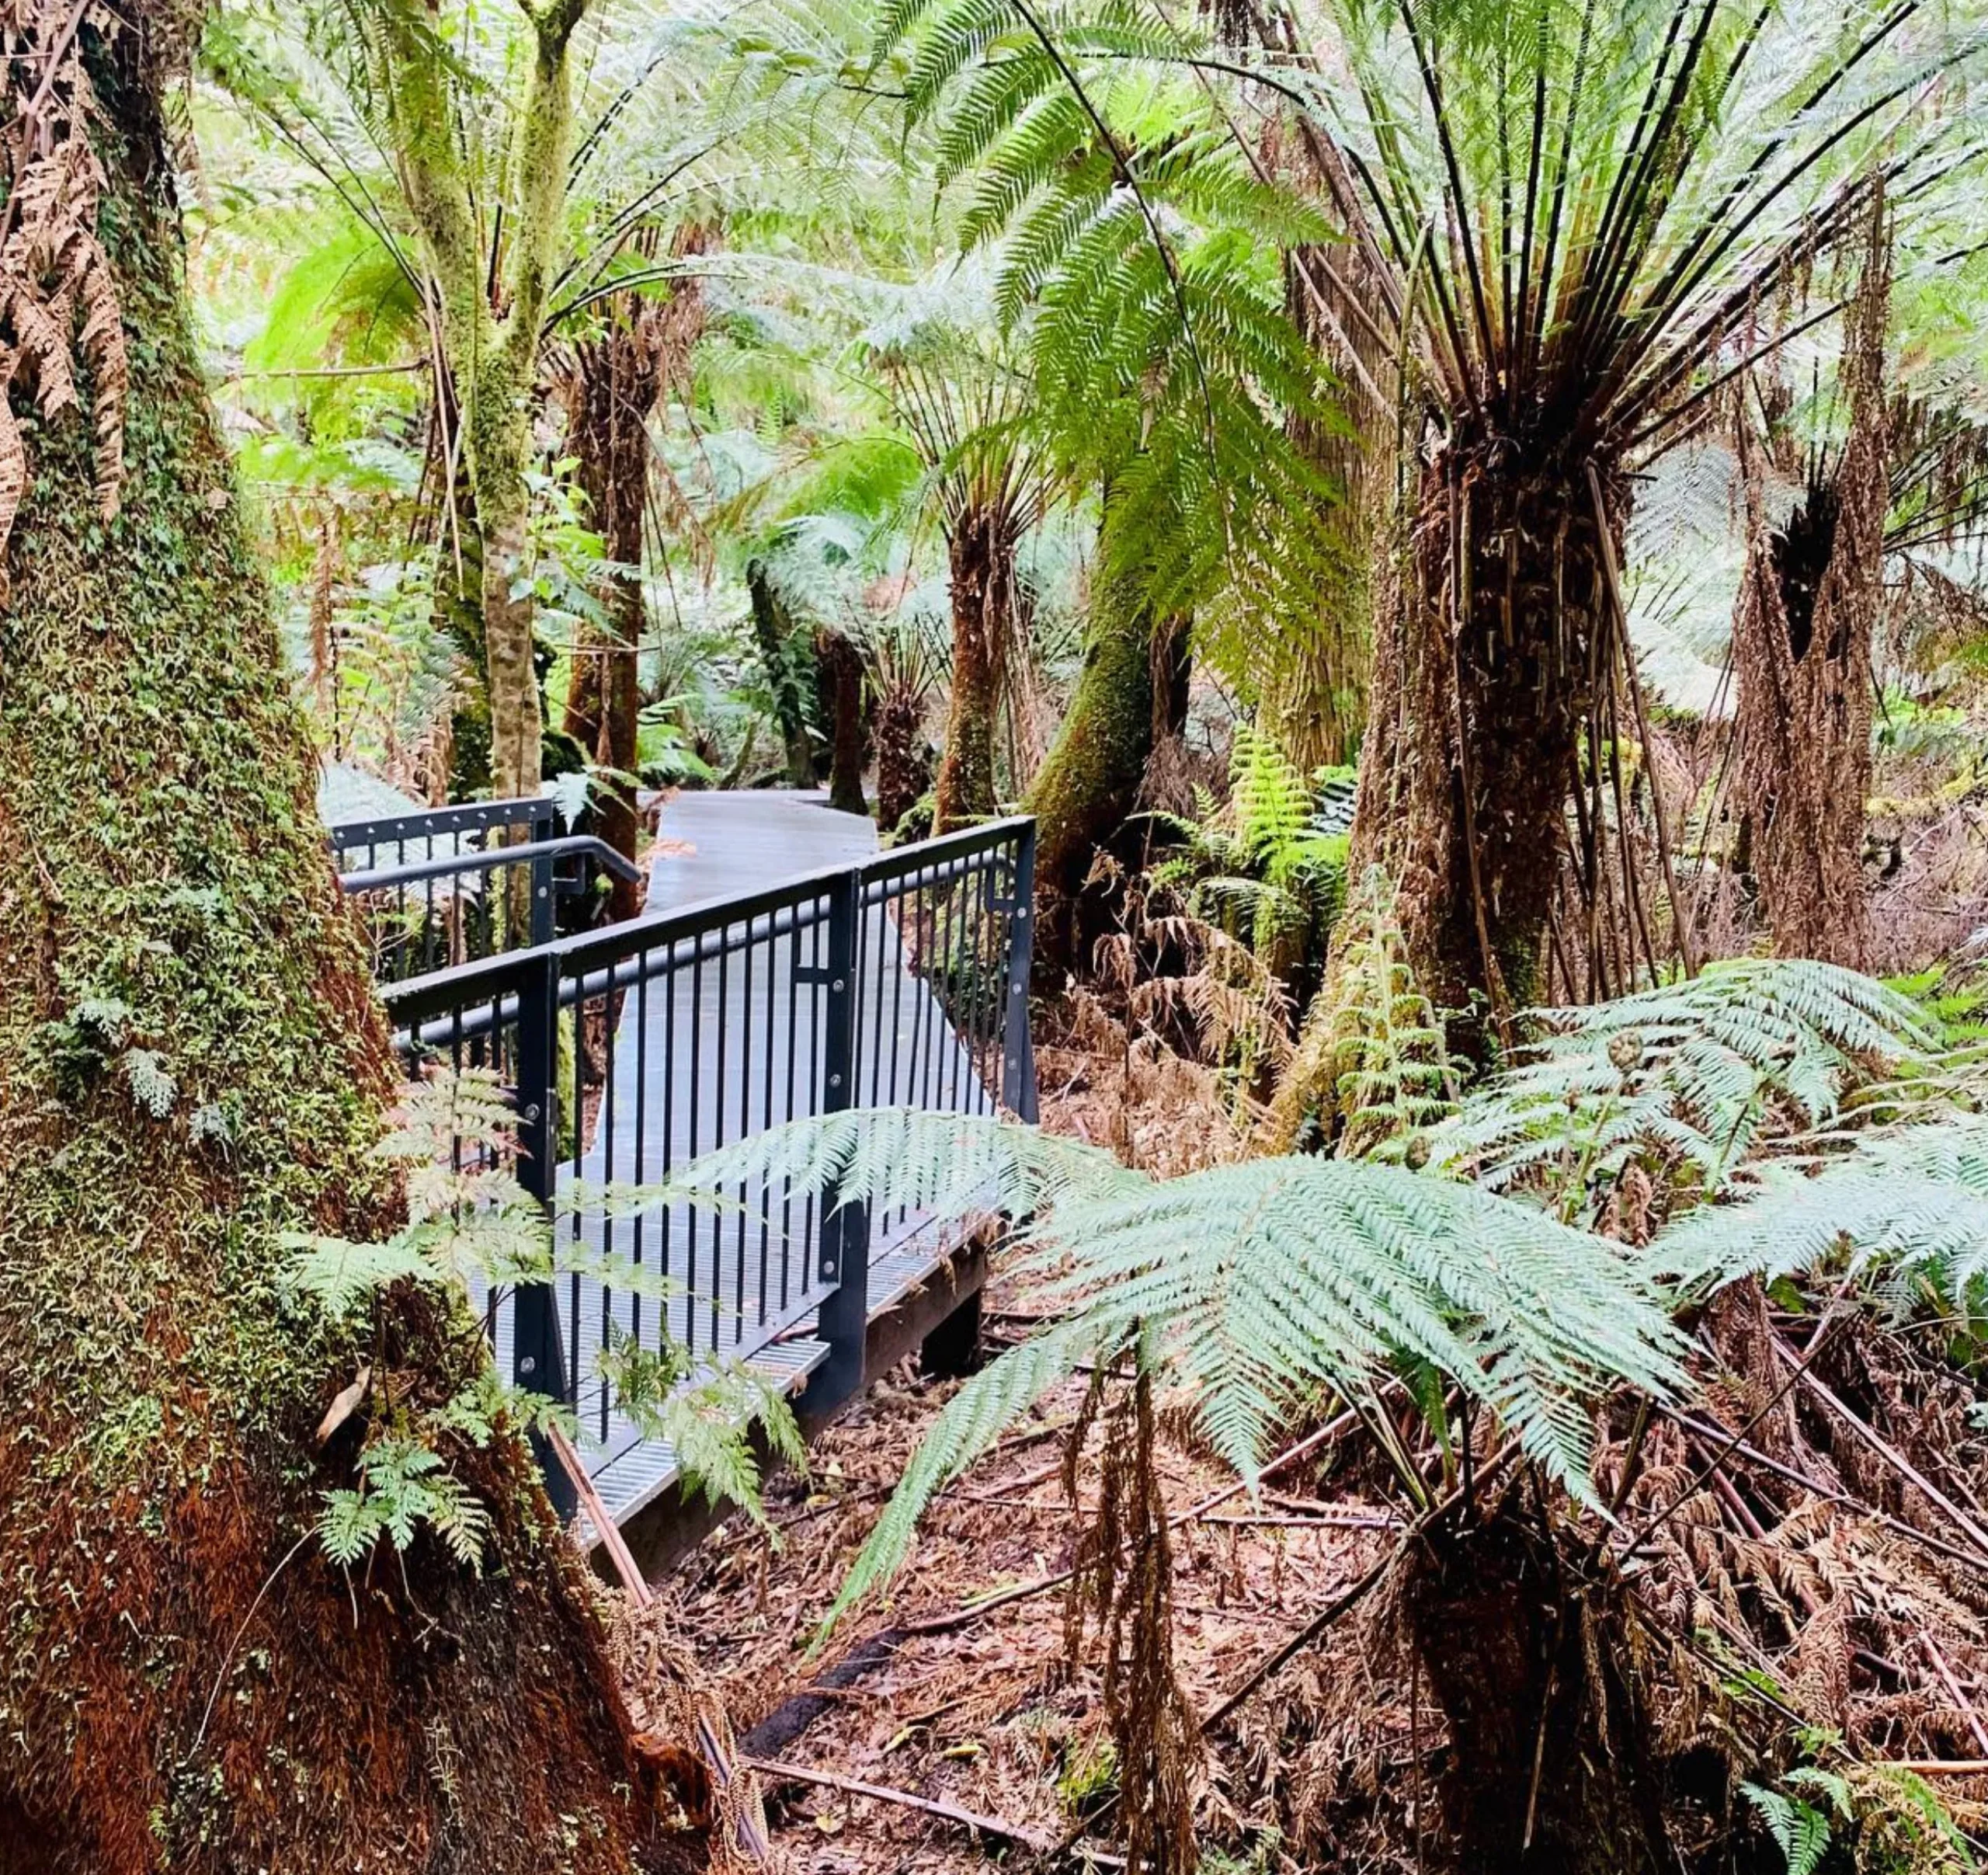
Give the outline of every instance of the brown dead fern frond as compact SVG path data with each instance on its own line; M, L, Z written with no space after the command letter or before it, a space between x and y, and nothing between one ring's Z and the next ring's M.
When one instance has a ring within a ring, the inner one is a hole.
M1065 1452L1065 1487L1074 1504L1077 1458L1090 1424L1101 1421L1105 1434L1096 1511L1078 1539L1076 1564L1065 1605L1066 1646L1072 1662L1079 1657L1087 1626L1095 1630L1102 1646L1102 1701L1117 1757L1129 1875L1190 1875L1200 1866L1193 1818L1201 1762L1199 1727L1174 1671L1172 1605L1173 1562L1166 1498L1156 1458L1156 1420L1150 1377L1143 1372L1108 1411L1103 1411L1102 1376L1096 1376Z
M123 475L124 412L130 367L113 273L96 231L105 174L92 140L95 95L82 62L85 23L106 43L130 28L103 0L9 0L0 6L0 56L7 62L9 120L0 142L7 198L0 225L0 394L20 387L47 421L79 402L75 360L89 370L97 500L106 521L116 513ZM25 444L10 407L0 426L0 553L4 553L27 482Z

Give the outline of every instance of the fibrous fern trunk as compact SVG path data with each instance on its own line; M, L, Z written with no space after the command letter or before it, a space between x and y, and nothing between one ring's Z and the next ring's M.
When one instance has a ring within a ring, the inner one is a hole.
M971 821L992 817L997 808L994 761L995 722L1013 621L1017 537L1012 520L1003 508L968 506L953 520L949 539L952 669L944 747L937 783L934 831L940 833Z
M666 302L643 301L611 308L604 334L577 346L568 395L576 475L614 572L603 593L605 625L584 620L575 628L564 727L607 776L593 795L600 836L626 858L634 860L639 830L635 798L640 697L638 657L646 617L641 576L652 451L648 421L673 367L680 364L700 321L700 296L693 282ZM639 882L617 878L612 885L609 909L616 920L634 916L639 899Z
M1466 1042L1489 1011L1508 1011L1534 996L1581 722L1604 670L1605 598L1597 519L1580 464L1511 461L1512 445L1496 438L1451 447L1426 468L1405 539L1389 553L1378 581L1375 677L1349 865L1354 878L1377 862L1395 880L1396 908L1411 965L1437 1007L1460 1013Z
M864 710L866 680L861 653L853 641L842 632L825 630L817 635L816 646L822 711L830 726L829 805L839 811L863 816L869 812L862 782L867 755L867 730Z
M183 9L84 7L75 81L106 173L98 224L130 353L122 518L100 518L89 423L72 415L38 429L0 624L0 1325L16 1386L0 1460L0 1571L9 1587L0 1696L0 1870L9 1875L348 1868L525 1873L575 1862L617 1871L682 1859L657 1834L656 1782L631 1743L580 1570L551 1519L521 1438L507 1435L469 1461L494 1518L494 1551L478 1575L421 1539L405 1557L347 1580L313 1539L325 1489L351 1483L350 1449L316 1450L313 1428L363 1355L284 1287L285 1232L367 1232L393 1205L372 1148L396 1070L315 814L315 763L289 687L188 319L159 86ZM395 1348L394 1384L415 1398L437 1379L433 1343L411 1331ZM74 11L65 0L15 45L33 83Z
M1677 1866L1664 1830L1650 1719L1632 1678L1625 1595L1605 1562L1588 1567L1571 1532L1557 1540L1548 1511L1521 1487L1483 1516L1437 1523L1416 1544L1405 1567L1402 1606L1432 1696L1447 1722L1451 1750L1440 1795L1462 1869L1529 1871L1531 1875L1659 1875Z
M1740 789L1748 814L1752 861L1776 954L1863 967L1868 948L1868 893L1861 859L1872 771L1872 638L1884 598L1885 534L1889 486L1889 409L1884 372L1889 275L1882 218L1875 214L1873 243L1854 310L1845 360L1851 425L1833 477L1809 486L1801 506L1778 530L1766 525L1754 494L1749 558L1734 620L1733 658L1739 690L1736 735Z

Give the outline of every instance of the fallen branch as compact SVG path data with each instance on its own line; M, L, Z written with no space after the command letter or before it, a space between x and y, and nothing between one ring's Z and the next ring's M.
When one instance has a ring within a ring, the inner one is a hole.
M1715 1421L1708 1423L1667 1404L1660 1409L1685 1430L1730 1442L1726 1449L1804 1489L1823 1501L1853 1508L1891 1531L1952 1560L1979 1568L1982 1559L1971 1552L1896 1518L1850 1493L1845 1492L1737 1438Z
M1005 1819L975 1811L892 1786L877 1785L831 1772L773 1759L749 1757L742 1761L747 1767L769 1779L804 1783L917 1811L1041 1855L1054 1846L1046 1839Z

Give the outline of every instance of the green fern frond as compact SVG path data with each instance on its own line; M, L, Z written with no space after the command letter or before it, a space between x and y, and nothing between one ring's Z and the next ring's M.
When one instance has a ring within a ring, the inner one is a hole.
M1707 1195L1720 1191L1774 1127L1820 1126L1838 1115L1846 1095L1862 1080L1910 1066L1933 1038L1922 1013L1905 997L1851 970L1810 960L1751 958L1711 964L1695 978L1662 985L1590 1007L1538 1011L1528 1018L1536 1034L1518 1064L1472 1094L1458 1115L1430 1134L1430 1151L1446 1169L1503 1189L1541 1188L1543 1170L1570 1167L1596 1187L1612 1181L1632 1156L1652 1153Z
M1049 1299L1066 1311L1053 1326L968 1383L934 1426L837 1604L843 1609L901 1562L920 1509L1020 1413L1078 1363L1131 1349L1193 1397L1203 1435L1241 1474L1254 1475L1278 1421L1322 1388L1357 1396L1402 1362L1434 1368L1496 1415L1544 1470L1584 1495L1591 1428L1583 1403L1610 1383L1667 1394L1682 1385L1681 1349L1648 1278L1614 1247L1496 1195L1387 1167L1312 1159L1258 1160L1156 1184L1094 1151L1009 1122L890 1110L799 1123L693 1164L685 1182L703 1189L785 1184L955 1219L1003 1212L1013 1217Z

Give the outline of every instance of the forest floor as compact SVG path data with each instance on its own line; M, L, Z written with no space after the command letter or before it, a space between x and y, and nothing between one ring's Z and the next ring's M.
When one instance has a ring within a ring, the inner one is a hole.
M1622 1516L1651 1534L1641 1591L1656 1741L1680 1772L1668 1821L1690 1867L1778 1870L1782 1861L1736 1787L1832 1738L1856 1786L1871 1866L1950 1875L1972 1868L1988 1815L1988 1602L1979 1568L1955 1559L1954 1509L1909 1480L1937 1473L1973 1506L1988 1496L1988 1425L1941 1353L1872 1320L1830 1340L1816 1368L1837 1397L1794 1395L1769 1349L1815 1324L1757 1290L1733 1292L1701 1325L1705 1411L1771 1447L1784 1473L1750 1460L1709 1482L1690 1435L1660 1417ZM1083 1866L1025 1853L1070 1843L1088 1821L1097 1868L1118 1867L1096 1634L1072 1657L1062 1582L1096 1498L1101 1430L1090 1438L1074 1508L1064 1491L1063 1448L1087 1390L1081 1378L1055 1391L930 1508L901 1576L846 1618L817 1660L807 1649L912 1453L957 1383L924 1379L909 1362L884 1378L813 1447L808 1476L776 1477L767 1491L772 1536L735 1519L680 1566L665 1598L679 1671L721 1701L746 1755L812 1775L762 1774L773 1842L784 1875L960 1875L998 1866ZM1233 1713L1209 1725L1200 1806L1204 1875L1439 1875L1455 1866L1433 1789L1448 1758L1445 1730L1397 1640L1394 1598L1383 1585L1265 1677L1260 1669L1387 1555L1395 1539L1385 1476L1363 1449L1300 1422L1255 1501L1185 1435L1185 1403L1159 1400L1158 1458L1173 1527L1174 1668L1190 1706L1208 1716L1249 1689ZM1243 1147L1204 1075L1163 1051L1116 1049L1042 1049L1044 1122L1166 1175L1236 1156ZM985 1304L989 1353L1029 1333L1037 1306L1015 1277L996 1275ZM1597 1423L1597 1477L1606 1487L1634 1442L1626 1409ZM1939 1772L1936 1789L1896 1777L1907 1765ZM1811 1734L1788 1729L1795 1706L1812 1716Z
M996 1821L1014 1837L828 1785L766 1777L768 1818L788 1875L900 1875L982 1868L1027 1843L1060 1844L1107 1801L1114 1783L1092 1637L1072 1666L1062 1581L1097 1484L1099 1433L1091 1438L1074 1511L1064 1491L1063 1447L1086 1389L1081 1378L1055 1391L930 1510L907 1567L886 1592L850 1612L817 1661L805 1650L916 1446L958 1383L923 1379L909 1361L881 1381L814 1446L808 1477L780 1477L768 1490L772 1538L739 1520L706 1541L672 1584L677 1633L725 1707L745 1750L839 1780L884 1786ZM1388 1542L1389 1512L1352 1480L1333 1480L1329 1442L1284 1469L1253 1506L1224 1467L1166 1431L1159 1454L1175 1518L1174 1655L1182 1688L1196 1712L1210 1713L1378 1560ZM1364 1636L1350 1623L1346 1645L1309 1650L1238 1713L1212 1755L1204 1814L1237 1850L1237 1872L1269 1866L1283 1818L1298 1814L1363 1838L1339 1866L1378 1870L1409 1866L1382 1838L1413 1843L1399 1828L1374 1829L1375 1807L1408 1820L1413 1722L1401 1690L1371 1673ZM1203 1092L1141 1072L1135 1090L1110 1058L1044 1050L1045 1124L1168 1167L1228 1155L1221 1129L1190 1121ZM1027 1292L997 1276L985 1304L989 1352L1022 1338L1034 1317ZM1115 1832L1101 1815L1096 1842L1107 1852ZM749 1735L772 1719L775 1736L760 1745ZM976 1602L1028 1590L976 1613Z

